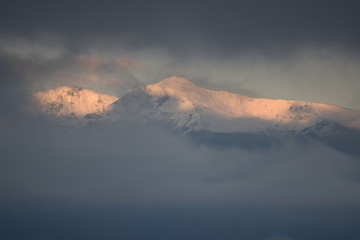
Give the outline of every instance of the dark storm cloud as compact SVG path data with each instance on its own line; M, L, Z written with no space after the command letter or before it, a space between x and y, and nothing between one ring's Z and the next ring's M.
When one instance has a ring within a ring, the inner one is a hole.
M82 1L70 2L64 1L54 4L44 1L8 1L2 4L0 18L0 50L6 59L11 59L13 70L32 82L31 86L32 90L45 89L67 84L78 85L118 96L122 95L138 85L153 83L174 75L182 76L203 86L219 90L227 90L254 97L279 98L329 103L360 109L358 98L360 61L359 46L359 28L360 18L357 12L360 4L356 1L290 1L227 1L223 2L205 1L142 1L134 3L130 1ZM102 67L95 69L84 68L85 65L79 65L79 59L86 59L88 63L96 58L101 61Z
M209 51L231 54L238 54L247 51L267 51L271 54L305 43L312 44L323 44L344 45L358 49L359 45L359 34L358 30L360 21L357 11L360 4L356 1L313 1L309 2L299 1L285 1L280 1L166 1L141 1L135 3L131 1L78 1L74 2L64 1L55 4L45 1L20 2L16 1L9 1L2 4L0 19L2 32L20 34L31 36L37 32L54 32L81 42L96 38L111 37L131 48L154 47L167 48L173 52L190 54L194 48Z

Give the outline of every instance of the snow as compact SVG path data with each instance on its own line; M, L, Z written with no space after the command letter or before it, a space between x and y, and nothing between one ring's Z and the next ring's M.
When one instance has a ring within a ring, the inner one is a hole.
M39 91L34 94L36 100L38 101L40 109L44 112L52 115L61 116L72 116L76 118L81 118L89 114L103 114L111 109L111 104L120 98L104 94L103 94L90 90L72 86L63 86L51 90L45 91Z
M152 121L169 124L173 127L188 131L196 131L205 130L213 132L224 133L256 132L263 131L294 131L298 132L315 127L323 122L340 124L345 127L360 130L360 112L334 105L289 100L254 98L224 91L216 91L203 88L186 79L178 77L172 77L157 83L140 87L120 98L103 94L90 90L66 86L43 92L36 92L35 96L43 112L60 117L84 118L89 114L95 114L102 117L108 112L112 121L118 121L128 114L136 116L143 121Z
M333 105L296 101L252 98L224 91L218 91L202 88L191 82L183 78L177 77L171 77L160 82L146 86L146 92L150 95L154 102L166 97L169 99L153 110L151 118L156 121L169 120L174 122L180 128L188 128L191 130L208 130L214 132L250 132L268 129L293 130L298 131L307 127L310 127L322 121L326 121L335 122L344 126L354 128L360 128L360 112Z

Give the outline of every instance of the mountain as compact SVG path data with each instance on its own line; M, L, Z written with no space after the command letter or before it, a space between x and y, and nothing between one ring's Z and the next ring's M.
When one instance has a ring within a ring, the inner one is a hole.
M309 138L319 140L337 149L348 153L360 155L360 149L357 145L360 141L360 111L353 110L334 105L299 101L265 99L261 98L253 98L224 91L216 91L203 88L183 78L177 77L172 77L157 83L140 87L119 98L76 87L61 87L44 92L38 92L34 94L43 112L61 119L66 123L84 124L98 120L99 125L104 121L111 124L128 123L149 126L155 124L169 129L174 132L188 135L197 142L222 147L235 146L245 148L269 147L275 142L289 138L298 139Z
M99 93L94 91L73 86L63 86L57 88L46 91L39 91L34 93L34 96L38 104L41 111L51 116L55 116L62 119L72 120L89 119L103 116L105 114L111 109L111 104L120 98L117 97Z
M212 132L223 133L255 132L268 131L290 131L301 132L308 131L317 127L325 122L329 124L338 124L347 128L354 129L360 129L360 111L351 110L334 105L299 101L279 100L252 98L224 91L216 91L202 88L183 78L175 77L171 77L155 84L145 86L141 87L126 95L119 100L113 103L113 107L112 114L122 116L130 113L133 115L141 115L141 119L148 121L159 122L165 122L178 129L193 132L204 130ZM322 133L325 134L325 127Z
M217 147L225 147L234 146L248 149L269 147L275 143L289 138L294 139L312 139L319 140L336 149L347 153L360 155L358 144L360 140L360 112L334 105L299 101L264 99L248 97L224 91L216 91L202 88L184 78L172 77L154 84L140 87L127 94L112 104L113 108L110 113L112 121L124 120L132 123L137 122L148 124L157 124L176 132L185 133L197 142Z

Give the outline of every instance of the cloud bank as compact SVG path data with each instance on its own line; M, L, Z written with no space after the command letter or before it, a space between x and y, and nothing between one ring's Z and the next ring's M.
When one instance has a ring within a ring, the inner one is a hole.
M310 239L327 238L331 239L354 238L358 235L357 225L359 220L360 182L358 175L360 163L358 158L340 153L318 143L288 143L274 148L255 151L248 151L235 148L214 149L195 144L185 136L174 136L158 128L145 128L129 125L93 126L89 128L71 128L55 125L38 116L29 116L20 112L15 112L17 121L8 122L5 128L1 128L1 152L0 179L1 198L0 210L3 214L0 220L5 230L2 234L6 238L16 236L20 239L28 236L58 239L74 236L81 239L94 239L104 236L114 239L121 237L136 239L152 238L195 239L201 238L218 239L222 236L232 239L240 238L251 239ZM60 233L59 227L66 230ZM75 230L72 223L77 224Z

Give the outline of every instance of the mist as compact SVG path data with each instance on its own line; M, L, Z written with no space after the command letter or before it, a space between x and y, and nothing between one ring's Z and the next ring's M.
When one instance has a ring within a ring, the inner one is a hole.
M118 225L126 236L141 240L146 234L152 238L159 236L171 236L176 232L173 239L204 237L215 239L229 231L229 240L235 236L262 239L281 236L290 239L314 239L318 236L338 239L333 230L324 231L320 229L335 224L340 232L347 231L346 236L355 237L359 232L354 227L359 219L355 213L359 211L360 193L360 181L358 174L360 167L359 158L341 153L315 142L287 142L272 148L257 150L246 150L233 147L219 149L197 144L186 136L175 136L161 128L135 125L95 124L85 127L71 127L58 125L40 116L30 116L19 112L17 117L20 121L10 123L1 131L1 165L0 169L1 207L4 216L14 217L18 220L1 221L8 227L3 236L11 236L16 226L23 229L27 218L32 216L48 229L48 233L38 230L25 230L32 236L43 236L58 239L66 233L57 235L49 229L56 227L45 223L59 214L63 215L52 223L70 229L66 219L75 217L80 225L74 236L94 238ZM89 236L83 231L92 224L88 221L98 224L93 236ZM171 221L168 230L151 232L146 226L157 229L167 221ZM310 229L316 220L319 230L299 233L297 229ZM185 226L187 221L192 221L196 234L191 234ZM103 225L97 217L101 211L101 221L115 220L109 225ZM333 219L346 217L346 226ZM217 226L218 232L212 234L211 226ZM115 239L120 233L113 233L108 236ZM134 228L144 232L135 235ZM329 215L333 218L322 218ZM10 223L16 224L9 228Z
M359 180L357 176L360 165L358 157L338 152L316 142L287 142L273 147L256 150L245 150L234 147L224 148L215 148L195 143L187 136L176 136L158 127L148 127L115 123L103 126L95 124L91 127L78 127L58 126L39 116L26 118L3 129L1 138L2 152L2 183L4 198L16 199L39 198L80 202L129 202L145 202L152 201L180 203L208 203L227 202L231 203L288 204L355 204L360 201Z

